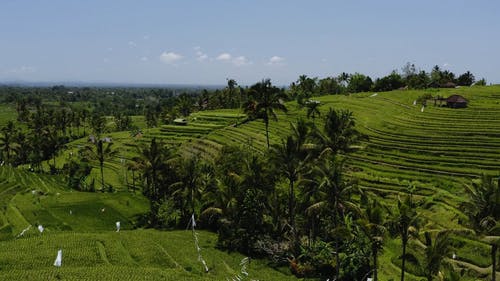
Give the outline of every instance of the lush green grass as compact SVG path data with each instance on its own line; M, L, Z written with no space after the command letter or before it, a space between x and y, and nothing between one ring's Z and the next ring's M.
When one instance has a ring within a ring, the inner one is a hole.
M149 206L147 201L143 196L127 192L103 193L91 193L69 190L64 186L65 179L61 177L51 177L5 166L0 168L0 182L5 183L0 186L0 199L1 203L0 216L3 222L0 226L0 239L9 239L18 235L24 229L30 225L35 227L41 223L48 231L70 230L84 232L90 232L100 230L112 230L116 221L121 221L124 229L129 229L133 227L134 218L146 212Z
M349 156L347 175L358 178L362 189L379 195L386 206L391 207L410 184L416 186L416 198L433 202L429 208L421 211L422 216L429 222L421 230L460 229L459 219L465 217L459 206L464 200L464 185L469 184L482 173L499 175L500 164L497 160L500 150L500 86L451 89L385 92L374 96L370 93L341 96L326 96L316 98L322 102L321 111L324 116L329 108L353 110L358 129L369 137L361 143L362 149ZM147 145L153 136L171 146L178 146L183 155L199 155L207 159L214 159L224 145L241 145L259 153L266 152L266 142L263 122L259 120L237 125L243 118L238 110L218 110L193 113L187 126L165 125L149 129L145 128L143 117L134 117L134 121L141 126L143 133L141 137L132 137L129 132L110 133L119 154L105 164L106 182L120 192L109 194L71 192L65 188L64 179L39 175L8 168L0 169L0 202L5 206L0 213L0 239L11 239L29 224L41 223L47 226L47 233L58 235L67 235L59 231L73 231L89 235L100 241L114 234L108 233L97 239L96 231L107 231L113 228L116 220L122 221L124 229L130 229L134 216L147 210L147 203L141 196L126 192L126 184L131 182L131 174L126 172L125 166L137 153L137 146ZM164 274L196 279L192 272L168 267L159 269L161 263L144 258L143 266L137 272L121 261L116 263L111 262L113 254L106 257L110 264L100 265L90 274L106 274L111 271L120 276L121 269L141 281L141 272L157 276ZM489 265L489 259L484 258L486 245L468 237L457 236L455 245L459 261L484 269ZM467 109L452 109L433 106L431 101L422 113L421 106L413 106L413 101L425 93L446 96L456 93L463 95L471 102ZM398 239L388 239L385 250L380 258L380 280L387 280L399 277L399 263L400 247ZM290 123L301 117L305 118L305 111L292 102L288 104L289 113L278 113L278 121L270 123L270 142L277 143L290 132ZM73 268L62 268L58 270L38 268L32 270L49 277L59 273L77 279L86 267L78 265ZM60 168L70 157L70 150L76 158L78 149L86 143L86 138L68 144L68 149L60 154L56 162ZM88 181L95 180L96 188L100 188L100 176L97 163L93 163L94 168ZM417 266L410 265L408 280L421 280ZM21 270L12 269L5 278L20 278ZM115 247L101 241L102 246L94 246L99 250ZM33 195L31 189L41 189L45 194ZM479 273L470 269L469 280ZM412 246L417 248L415 254L420 255L416 241ZM198 279L205 277L198 272L194 272ZM321 120L316 119L316 125L321 126ZM225 279L223 275L217 275L216 279ZM269 276L263 280L278 280ZM35 236L28 239L43 239ZM55 251L49 254L55 256Z
M115 232L105 231L97 233L54 232L34 233L15 240L0 242L0 280L50 280L54 279L69 280L224 280L233 278L240 273L241 268L240 263L244 256L236 253L228 253L215 249L216 235L212 233L201 231L198 234L202 255L209 269L208 274L204 270L202 264L198 260L198 256L191 231L175 231L136 230ZM269 268L264 261L252 260L247 266L248 278L255 280L293 280L293 277ZM62 268L57 268L52 265L55 259L58 249L63 250Z

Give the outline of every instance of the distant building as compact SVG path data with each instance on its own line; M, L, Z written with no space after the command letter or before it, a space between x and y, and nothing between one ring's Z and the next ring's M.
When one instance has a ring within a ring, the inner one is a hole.
M467 107L469 101L462 96L455 94L453 95L452 95L447 98L446 99L446 106L452 108L463 108Z

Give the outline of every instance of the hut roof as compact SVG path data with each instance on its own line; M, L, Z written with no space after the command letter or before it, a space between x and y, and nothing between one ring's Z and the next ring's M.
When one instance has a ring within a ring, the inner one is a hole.
M465 103L469 102L462 96L455 94L450 96L446 99L446 102L455 103Z

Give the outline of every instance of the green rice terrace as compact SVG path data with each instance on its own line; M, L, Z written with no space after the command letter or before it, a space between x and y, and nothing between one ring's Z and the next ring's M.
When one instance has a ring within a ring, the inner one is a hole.
M149 209L149 201L139 193L128 190L135 179L127 165L137 154L137 145L147 145L154 137L168 145L179 147L180 154L195 155L208 160L215 158L224 146L231 145L246 147L257 153L266 152L266 136L262 120L243 122L246 117L239 109L197 111L189 116L187 126L163 125L147 129L136 135L123 131L109 134L118 153L103 165L106 180L114 191L103 193L81 192L69 189L63 176L31 173L26 165L16 168L0 166L0 280L235 280L242 270L242 254L225 252L216 248L217 235L207 231L197 231L202 255L209 269L207 274L200 263L190 230L165 231L134 228L134 222ZM462 280L487 280L491 267L490 253L488 244L470 234L459 221L467 219L460 207L465 200L465 188L484 174L499 177L500 170L500 86L464 87L452 89L406 90L316 97L321 102L320 111L325 115L330 107L351 110L356 120L356 128L366 136L354 153L347 155L346 177L357 179L359 187L380 197L383 205L392 206L396 204L398 196L404 195L410 186L414 189L414 197L429 202L420 212L427 222L421 229L433 232L445 229L457 230L451 237L456 257L451 263L465 272ZM388 238L379 259L379 280L397 280L400 270L401 240ZM289 102L287 113L278 112L278 121L270 121L270 144L278 143L290 133L290 123L306 116L306 110L298 107L296 102ZM245 265L249 280L296 280L288 268L273 268L264 260L255 259ZM435 106L430 99L425 108L413 102L425 94L447 96L458 93L469 100L468 107L457 109ZM83 138L72 142L57 156L56 163L60 167L77 154L79 149L88 142ZM424 279L423 274L411 261L407 266L406 280L419 281ZM421 233L418 238L408 241L417 256L422 254L419 248L425 241ZM100 181L99 163L93 162L94 168L85 182ZM56 269L53 264L58 249L62 250L62 266ZM1 124L11 115L2 109ZM114 231L117 220L121 222L121 232ZM135 116L133 122L144 122L141 116ZM321 126L322 118L316 118L316 126ZM42 233L36 228L41 224L45 229Z

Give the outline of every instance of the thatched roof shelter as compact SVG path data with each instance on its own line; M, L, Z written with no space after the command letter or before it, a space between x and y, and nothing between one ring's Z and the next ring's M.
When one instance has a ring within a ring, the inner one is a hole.
M468 100L464 98L464 97L457 94L453 94L455 95L452 95L447 98L446 99L446 103L448 107L455 108L463 108L467 107L468 103Z

